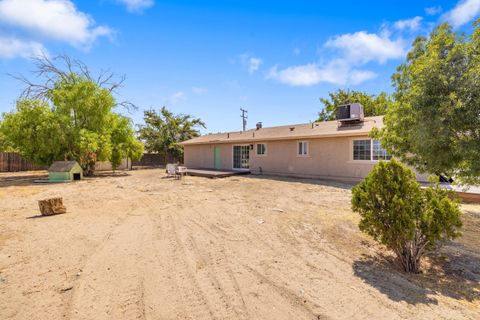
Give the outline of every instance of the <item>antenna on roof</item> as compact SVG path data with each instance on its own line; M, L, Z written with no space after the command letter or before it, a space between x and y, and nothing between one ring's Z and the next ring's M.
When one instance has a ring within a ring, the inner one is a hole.
M247 122L248 116L247 117L248 111L242 108L240 108L240 109L242 113L243 114L239 117L241 117L243 121L243 131L246 131Z

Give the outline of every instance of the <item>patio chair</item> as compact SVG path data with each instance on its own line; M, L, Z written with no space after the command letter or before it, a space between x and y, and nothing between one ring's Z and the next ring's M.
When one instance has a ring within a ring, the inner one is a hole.
M177 177L182 178L182 177L187 175L187 167L183 166L177 166L176 169L176 173Z
M167 164L166 167L167 175L168 177L172 177L176 178L177 176L177 165L175 164Z

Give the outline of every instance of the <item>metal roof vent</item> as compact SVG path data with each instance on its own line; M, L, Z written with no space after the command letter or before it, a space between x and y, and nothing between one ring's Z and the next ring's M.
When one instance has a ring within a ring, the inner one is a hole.
M258 130L262 128L262 122L257 122L256 125L256 130Z

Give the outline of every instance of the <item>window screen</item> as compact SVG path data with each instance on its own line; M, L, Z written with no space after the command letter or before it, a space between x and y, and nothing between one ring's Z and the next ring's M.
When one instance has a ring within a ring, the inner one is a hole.
M265 155L266 153L266 145L264 144L257 144L257 155Z
M371 140L354 140L353 143L353 160L371 160Z

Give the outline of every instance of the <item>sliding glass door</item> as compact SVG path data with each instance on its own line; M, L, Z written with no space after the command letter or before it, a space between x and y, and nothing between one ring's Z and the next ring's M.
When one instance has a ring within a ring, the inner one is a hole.
M250 146L248 145L239 145L237 146L233 146L233 169L249 169L249 158Z

